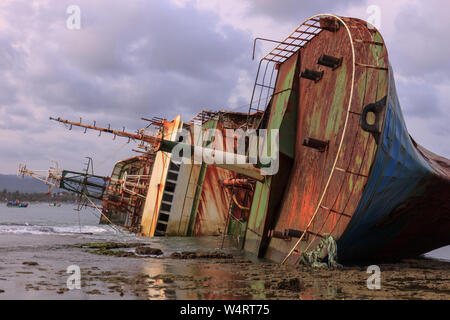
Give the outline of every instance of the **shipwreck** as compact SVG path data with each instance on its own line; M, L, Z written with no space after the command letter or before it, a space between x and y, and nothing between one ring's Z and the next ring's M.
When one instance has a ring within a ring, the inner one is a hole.
M450 243L450 160L432 153L416 143L408 133L402 114L386 46L379 31L365 21L328 14L320 14L307 19L282 41L272 41L278 44L260 60L248 113L203 111L189 123L183 123L180 116L170 122L164 119L151 120L159 128L154 135L142 130L134 134L61 119L54 119L65 124L125 137L140 142L140 156L117 162L109 181L111 187L104 188L99 199L103 200L103 218L132 229L144 236L168 236L172 235L195 236L226 234L239 236L241 248L260 257L283 263L297 263L304 254L316 249L327 238L336 240L338 262L388 260L417 256ZM177 132L182 128L193 131L195 127L224 129L230 128L279 130L279 146L272 145L272 140L267 139L265 149L278 150L279 171L269 175L259 175L260 163L244 165L180 164L170 160L174 146L187 143L197 148L216 148L213 137L208 142L182 141ZM124 187L127 175L148 177L129 185L134 191Z

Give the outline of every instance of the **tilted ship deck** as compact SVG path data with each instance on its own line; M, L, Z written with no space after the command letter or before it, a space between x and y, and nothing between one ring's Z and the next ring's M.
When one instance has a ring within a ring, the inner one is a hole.
M151 176L145 190L140 191L145 198L131 220L143 235L193 235L230 234L239 235L244 249L259 256L284 263L297 263L305 253L311 252L331 236L337 243L338 261L343 262L367 260L394 259L413 256L450 244L450 161L427 150L416 143L409 135L404 122L384 41L380 33L372 26L361 20L322 13L306 20L261 60L259 66L245 128L272 129L279 130L279 171L271 175L259 176L256 172L260 167L200 165L173 166L169 159L172 148L181 143L173 128L153 138L141 133L136 135L60 120L64 123L107 132L154 144L147 172ZM233 128L243 127L242 116L224 111L220 113L207 113L207 120L200 123L201 129L214 128L222 130L230 125L229 119L235 116ZM170 124L179 129L188 127L178 117ZM271 151L278 149L268 138L265 147ZM135 204L131 198L127 198L128 204ZM126 215L119 222L125 225Z

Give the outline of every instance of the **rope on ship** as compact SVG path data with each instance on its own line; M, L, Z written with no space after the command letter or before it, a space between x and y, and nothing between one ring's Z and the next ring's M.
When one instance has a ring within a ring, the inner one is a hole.
M312 267L325 267L341 269L344 267L341 264L337 263L337 244L335 240L331 234L326 234L319 244L318 244L314 250L307 251L301 254L299 259L299 263L305 265ZM322 262L326 255L327 261L326 263Z

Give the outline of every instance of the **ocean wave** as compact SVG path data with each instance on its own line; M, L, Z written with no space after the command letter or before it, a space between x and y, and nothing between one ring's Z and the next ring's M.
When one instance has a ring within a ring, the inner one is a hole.
M4 233L13 234L32 234L36 235L55 234L85 234L95 234L102 233L110 231L100 226L81 226L81 230L79 226L45 226L22 224L4 224L0 226L0 234L6 234Z

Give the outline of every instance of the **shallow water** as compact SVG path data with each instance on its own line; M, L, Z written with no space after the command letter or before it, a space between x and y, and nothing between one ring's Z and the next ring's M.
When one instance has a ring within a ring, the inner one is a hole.
M179 260L169 257L174 252L184 251L217 250L221 245L221 237L190 238L184 237L162 237L146 238L123 232L119 232L105 225L98 225L98 218L90 208L79 212L73 210L74 206L50 207L46 204L32 204L27 208L10 208L0 205L0 299L197 299L351 299L396 298L400 299L423 298L449 299L450 295L449 278L449 265L429 260L408 261L402 264L382 266L385 290L377 292L367 290L365 280L368 276L364 267L351 268L342 272L324 270L300 269L294 266L285 266L259 261L241 251L236 250L232 239L227 239L224 251L235 255L232 261L216 259L206 260ZM130 242L141 242L165 252L161 257L131 258L96 255L85 249L70 247L75 244L107 241ZM80 266L83 289L66 291L67 268L70 264ZM450 251L448 246L427 255L434 258L450 260ZM23 265L28 261L38 262L36 266Z
M26 208L7 207L3 204L0 204L0 234L8 233L13 234L61 234L84 233L111 234L113 230L109 227L98 224L99 219L97 214L91 209L79 211L74 210L75 205L63 205L60 207L51 207L45 203L38 203L36 204L31 204Z
M143 238L137 237L133 234L128 233L124 231L120 233L108 226L98 224L99 218L98 214L93 208L88 208L81 211L75 211L75 205L63 205L60 207L51 207L45 203L30 204L29 208L10 208L0 203L0 234L23 234L46 235L54 234L63 235L85 234L86 238L89 239L93 236L100 239L121 241L119 240L143 241ZM204 241L195 238L188 240L182 237L175 238L154 238L153 241L148 239L146 241L161 243L165 246L177 248L179 250L195 250L197 246L205 247ZM437 249L425 255L426 257L450 261L450 246Z

